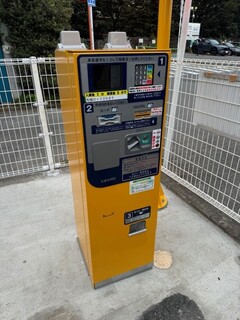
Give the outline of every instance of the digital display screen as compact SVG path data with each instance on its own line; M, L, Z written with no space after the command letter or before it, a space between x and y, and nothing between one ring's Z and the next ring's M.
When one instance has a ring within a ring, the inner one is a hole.
M123 74L124 66L123 64L119 64L115 63L117 64L94 64L92 65L93 75L93 91L101 91L118 90L123 89Z

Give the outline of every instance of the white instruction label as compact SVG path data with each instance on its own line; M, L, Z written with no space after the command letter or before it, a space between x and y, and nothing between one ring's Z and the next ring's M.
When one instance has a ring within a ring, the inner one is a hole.
M149 85L147 86L129 87L129 92L130 94L135 93L152 92L158 91L162 91L163 89L163 85Z
M149 177L136 180L130 182L130 194L134 194L150 190L154 189L154 176L150 177Z

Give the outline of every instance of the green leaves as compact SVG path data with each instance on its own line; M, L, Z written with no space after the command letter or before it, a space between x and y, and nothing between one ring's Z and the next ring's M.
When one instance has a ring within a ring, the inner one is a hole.
M20 58L22 57L37 56L49 56L53 55L58 42L59 34L61 30L70 28L70 20L72 13L71 1L69 0L1 0L1 4L0 17L1 21L6 23L9 33L7 40L11 45L12 56Z
M195 15L194 22L198 22L201 23L201 37L210 37L215 38L220 40L225 39L230 39L239 38L240 30L240 4L239 0L207 0L209 1L201 0L194 0L192 5L197 7L197 9L194 13ZM191 14L192 17L192 11Z

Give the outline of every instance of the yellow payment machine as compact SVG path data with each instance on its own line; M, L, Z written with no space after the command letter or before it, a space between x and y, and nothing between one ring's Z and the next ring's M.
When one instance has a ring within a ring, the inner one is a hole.
M152 267L153 262L160 180L161 149L163 141L163 126L166 107L167 84L170 56L168 45L162 50L131 50L126 41L119 44L119 49L114 49L118 44L116 38L124 39L124 34L110 35L110 44L104 50L92 51L88 50L81 44L79 34L69 32L62 35L62 42L56 52L58 77L69 161L70 165L78 240L94 289ZM160 6L162 16L170 12L170 1L164 1L164 5ZM163 36L168 38L169 33Z

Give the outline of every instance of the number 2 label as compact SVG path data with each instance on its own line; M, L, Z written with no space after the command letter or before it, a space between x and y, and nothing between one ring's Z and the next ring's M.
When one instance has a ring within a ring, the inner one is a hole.
M85 107L85 113L93 113L94 111L93 105L91 104L86 104Z

